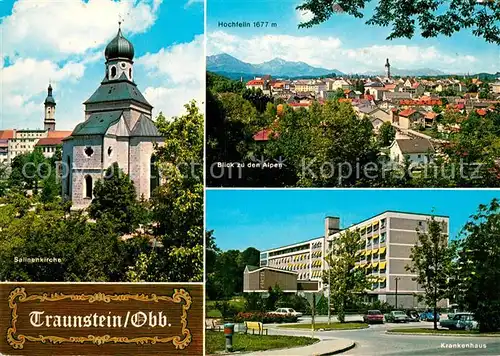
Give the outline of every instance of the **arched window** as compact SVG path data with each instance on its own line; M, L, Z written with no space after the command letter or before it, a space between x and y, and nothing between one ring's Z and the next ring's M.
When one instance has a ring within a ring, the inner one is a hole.
M157 158L154 154L151 156L150 163L150 196L154 190L154 189L158 187L160 183L160 179L159 172L157 164Z
M115 66L112 66L111 69L111 79L112 79L116 76L117 72L117 70Z
M129 78L132 79L132 70L133 69L129 68Z
M92 177L88 175L85 178L85 197L88 198L92 198L92 188L93 190Z

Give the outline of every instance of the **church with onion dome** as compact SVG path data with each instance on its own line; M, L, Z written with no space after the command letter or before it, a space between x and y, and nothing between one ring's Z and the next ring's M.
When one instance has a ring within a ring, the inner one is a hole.
M158 175L155 171L154 160L155 143L161 145L164 140L152 120L152 106L141 93L134 80L134 70L133 66L134 50L133 44L124 37L119 26L118 33L105 48L105 69L104 78L96 90L84 104L85 108L85 121L77 125L68 138L64 139L62 161L63 170L62 189L63 197L72 201L74 210L86 208L92 200L95 183L104 177L106 169L116 162L124 173L129 175L134 184L138 198L143 197L148 200L152 191L159 183Z

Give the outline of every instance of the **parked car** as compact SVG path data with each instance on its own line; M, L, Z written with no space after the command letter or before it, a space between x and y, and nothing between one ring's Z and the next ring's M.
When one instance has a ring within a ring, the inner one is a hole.
M441 320L440 326L451 329L472 330L478 328L478 324L474 317L472 313L467 312L458 313L454 314L452 318L446 319Z
M404 311L391 311L391 312L385 315L385 318L386 322L395 322L393 323L402 322L408 322L411 320L410 319L406 314Z
M416 310L408 310L406 313L407 315L410 319L410 321L415 322L419 322L420 320L420 316Z
M279 308L275 311L271 313L283 315L290 315L298 317L301 317L303 314L299 312L296 312L294 309L290 308Z
M367 315L366 313L363 317L364 322L369 324L372 323L383 323L384 321L384 316L380 310L368 310Z
M428 310L420 314L420 320L423 321L434 321L434 313L432 310ZM437 321L440 321L440 313L438 312L436 316Z

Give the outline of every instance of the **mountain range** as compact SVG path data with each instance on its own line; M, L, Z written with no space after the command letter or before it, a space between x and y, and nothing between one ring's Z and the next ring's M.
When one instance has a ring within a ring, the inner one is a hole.
M253 64L242 61L226 53L207 56L207 70L222 75L235 79L240 79L240 77L245 79L269 74L275 77L284 78L319 77L333 74L340 76L346 75L337 69L330 69L315 67L303 62L286 61L280 58L275 58L269 61L258 64ZM439 70L430 68L412 69L400 69L391 67L391 75L404 77L407 76L445 76L450 74ZM378 71L369 71L361 73L351 73L366 76L381 76L385 75L384 70L382 69Z
M344 74L336 69L317 68L303 62L297 62L287 61L280 58L275 58L269 61L258 64L252 64L244 62L228 54L224 53L207 57L207 70L220 74L225 73L244 73L248 75L260 75L269 74L276 77L295 77L302 76L317 77L331 74L340 75Z

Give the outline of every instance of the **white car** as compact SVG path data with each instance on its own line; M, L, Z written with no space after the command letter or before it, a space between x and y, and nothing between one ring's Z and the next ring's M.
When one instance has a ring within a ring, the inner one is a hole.
M297 317L301 317L303 314L299 312L296 312L294 309L290 308L278 308L277 310L273 312L273 314L288 315L296 316Z

